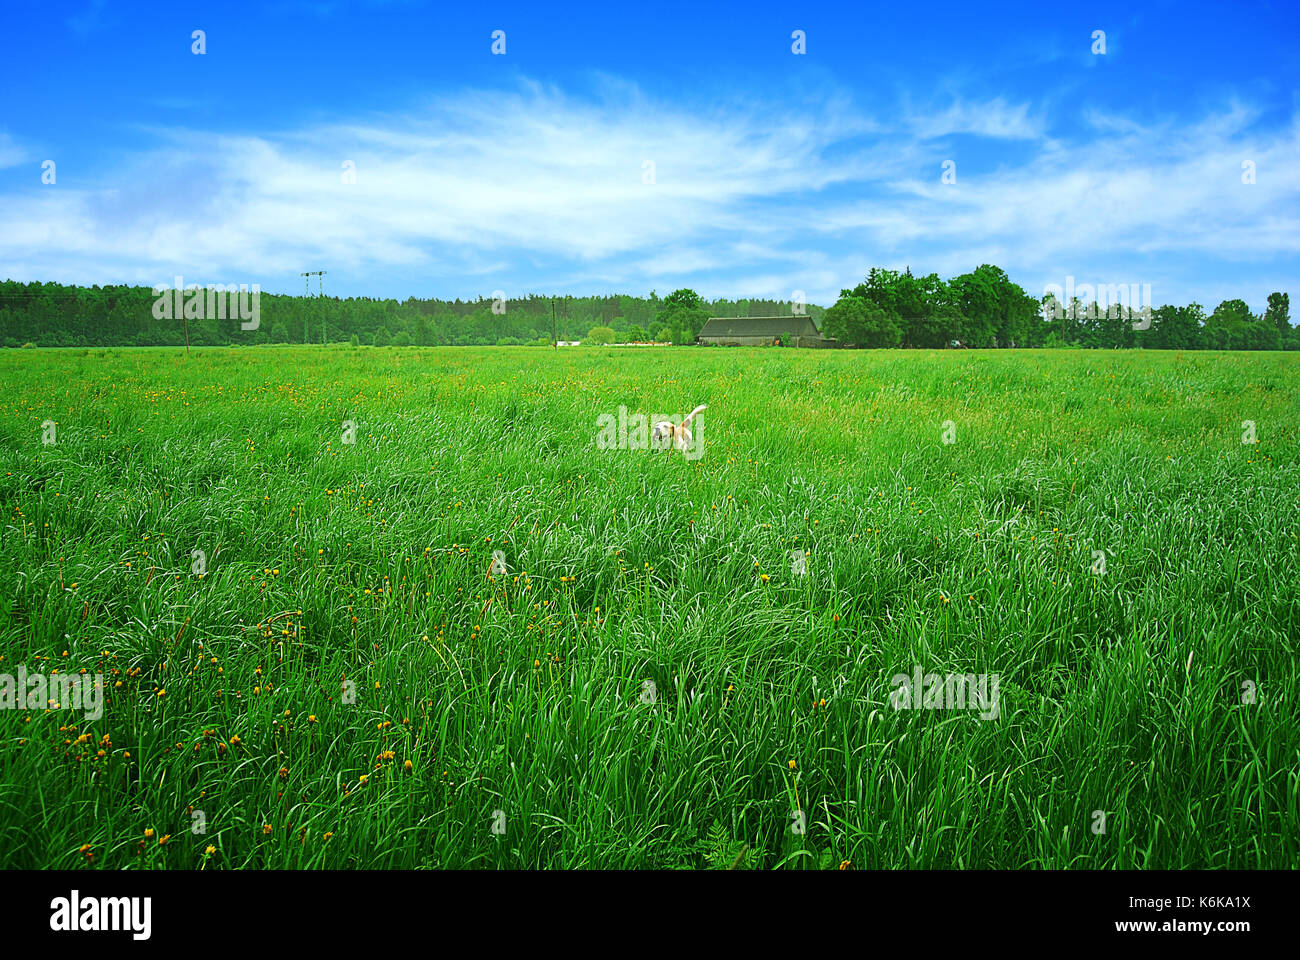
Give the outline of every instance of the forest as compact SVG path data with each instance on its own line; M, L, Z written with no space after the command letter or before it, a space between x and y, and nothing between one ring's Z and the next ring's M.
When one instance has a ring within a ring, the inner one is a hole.
M553 339L594 342L644 340L691 345L708 317L790 316L795 304L765 299L707 300L687 288L664 297L623 295L551 297L537 294L511 299L441 300L260 294L256 329L243 329L233 311L220 318L201 308L202 298L195 296L196 310L158 310L161 286L82 286L7 280L0 283L0 344L6 347L155 346L350 342L369 345L549 345ZM874 268L856 288L844 289L834 306L801 305L826 335L845 345L870 348L1045 347L1180 349L1300 349L1300 329L1291 326L1288 293L1270 293L1264 314L1255 316L1241 299L1225 300L1208 312L1200 304L1156 306L1145 313L1076 298L1063 305L1051 294L1035 299L997 267L986 264L952 279Z
M1195 301L1187 306L1165 305L1138 312L1125 305L1072 298L1066 305L1049 293L1035 300L996 266L985 265L945 282L935 274L915 276L909 271L872 269L863 283L845 290L819 323L823 334L847 344L868 347L977 348L1054 347L1178 349L1300 349L1300 331L1290 325L1288 293L1271 293L1265 313L1256 317L1242 299L1224 300L1209 313Z
M575 297L530 295L523 298L462 300L349 298L260 293L258 328L244 331L231 310L223 320L212 316L156 316L157 288L138 286L69 286L56 283L24 283L0 281L0 342L5 346L142 346L185 345L187 333L191 345L358 342L369 345L476 345L551 344L553 331L559 340L585 340L593 326L608 326L627 339L658 339L666 328L674 343L691 343L708 316L789 315L791 304L767 300L705 301L696 296L660 299L653 290L648 298L623 295ZM824 310L810 304L806 310L816 319Z

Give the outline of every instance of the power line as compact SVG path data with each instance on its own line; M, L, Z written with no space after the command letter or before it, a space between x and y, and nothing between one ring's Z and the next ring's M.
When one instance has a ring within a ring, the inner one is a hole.
M318 276L318 298L323 299L323 277L327 271L322 270L318 271L311 271L300 273L305 279L305 299L309 297L309 280L310 276L314 275ZM304 343L306 343L309 335L308 321L304 315ZM322 315L321 322L321 326L322 346L325 342L325 323Z

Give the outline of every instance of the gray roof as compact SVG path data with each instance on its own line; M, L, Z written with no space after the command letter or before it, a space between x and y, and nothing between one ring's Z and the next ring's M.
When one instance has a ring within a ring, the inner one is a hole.
M779 337L787 335L802 337L820 337L821 335L810 316L800 316L768 317L740 317L734 318L716 317L708 319L698 337Z

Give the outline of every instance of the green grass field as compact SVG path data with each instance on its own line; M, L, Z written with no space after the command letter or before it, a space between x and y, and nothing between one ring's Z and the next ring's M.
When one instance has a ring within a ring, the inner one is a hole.
M1300 637L1300 378L1295 357L1273 353L797 351L767 349L289 348L0 351L1 673L103 673L108 698L98 721L66 708L0 710L0 866L70 868L746 868L1293 868L1300 850L1300 739L1296 648ZM596 446L602 413L683 414L702 401L700 458ZM895 675L997 675L997 709L894 709Z

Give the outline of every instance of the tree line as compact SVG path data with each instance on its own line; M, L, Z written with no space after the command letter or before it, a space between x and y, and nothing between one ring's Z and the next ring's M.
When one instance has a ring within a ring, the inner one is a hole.
M159 346L198 345L347 342L378 345L549 345L553 338L588 342L638 340L692 344L708 317L790 316L792 302L760 299L706 300L690 289L679 289L665 298L624 295L461 300L405 299L260 294L256 329L243 328L234 312L215 317L203 309L158 310L159 294L143 286L78 286L0 281L0 342L5 346ZM800 305L824 333L848 347L972 348L1042 347L1193 349L1300 349L1300 329L1290 324L1288 293L1271 293L1264 314L1253 315L1244 300L1225 300L1209 313L1198 303L1137 311L1132 304L1102 306L1073 297L1067 305L1051 294L1034 299L996 266L986 265L951 279L873 268L862 283L843 291L833 306Z
M7 346L160 346L191 345L348 342L372 345L470 345L551 344L553 331L559 340L584 340L594 326L610 327L618 339L662 339L691 344L709 316L766 316L790 313L790 303L759 299L706 301L684 290L662 299L653 290L648 298L623 295L554 298L539 295L511 298L466 300L406 299L259 294L256 329L244 329L233 307L216 316L202 290L183 294L183 302L196 304L194 309L172 309L174 291L164 291L167 310L156 309L161 296L152 288L140 286L78 286L0 281L0 342ZM808 312L819 317L824 308L809 305Z
M1254 315L1241 299L1223 301L1208 315L1200 304L1138 308L1134 303L1104 303L1072 297L1067 305L1051 292L1035 300L996 266L982 265L972 272L944 281L935 274L916 276L907 271L872 269L864 282L844 291L823 317L822 334L848 345L867 347L977 347L981 348L1052 347L1176 349L1300 349L1300 328L1291 326L1288 293L1271 293L1264 314Z

